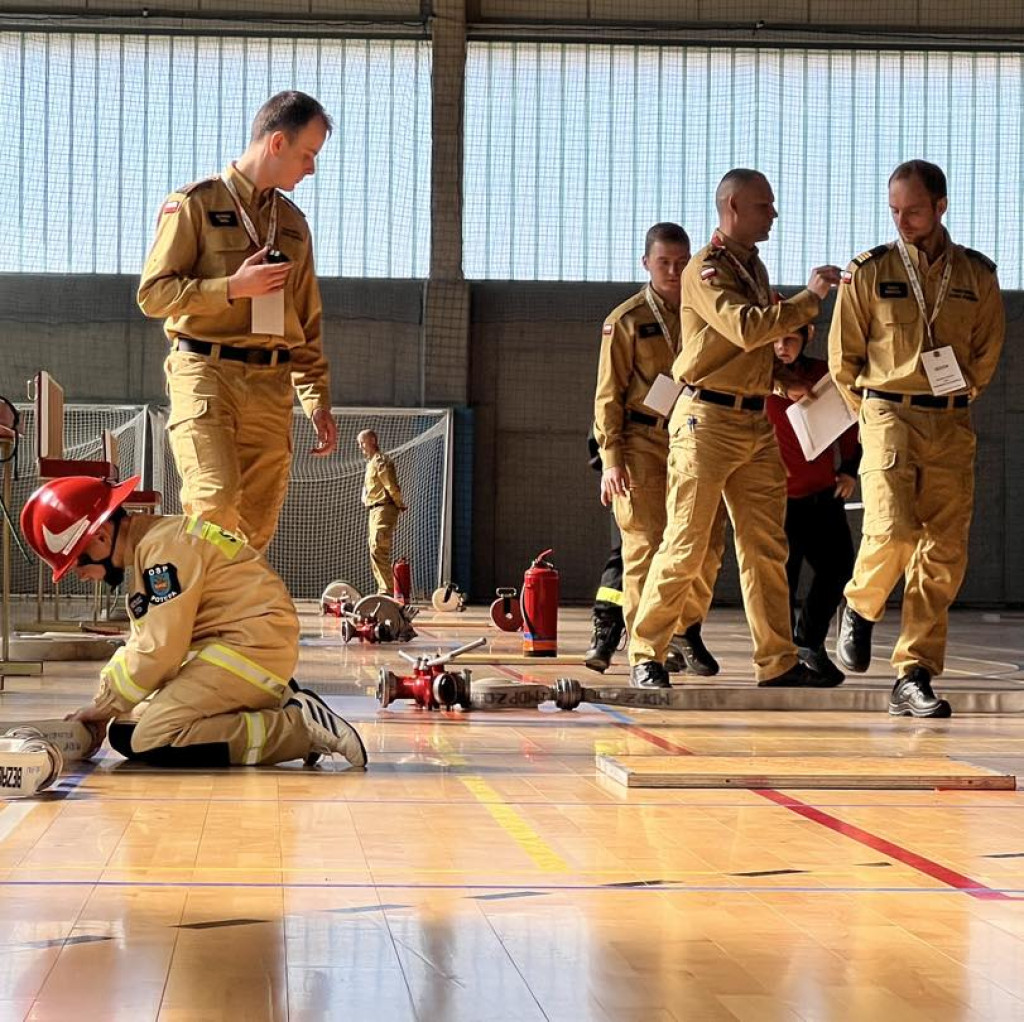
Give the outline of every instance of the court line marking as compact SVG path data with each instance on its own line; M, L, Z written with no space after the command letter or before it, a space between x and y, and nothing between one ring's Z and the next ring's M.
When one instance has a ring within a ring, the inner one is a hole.
M959 872L860 827L847 823L832 815L796 798L773 789L753 788L748 790L808 820L892 858L928 877L980 900L1018 900L1018 896L1012 896L1001 890L991 888ZM673 755L693 756L693 751L655 734L638 725L628 715L599 704L595 704L612 718L620 728L638 736Z
M571 871L569 863L556 852L529 823L526 819L504 800L499 792L478 775L456 775L459 781L498 824L541 870L547 873L567 873ZM468 766L466 758L454 751L450 743L443 736L436 734L429 737L429 742L444 762L452 766Z

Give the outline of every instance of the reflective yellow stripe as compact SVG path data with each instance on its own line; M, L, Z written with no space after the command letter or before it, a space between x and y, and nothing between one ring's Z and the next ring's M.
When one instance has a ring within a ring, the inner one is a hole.
M211 522L206 522L198 516L194 515L187 518L186 533L204 540L210 543L229 559L233 559L245 545L244 537L224 529Z
M278 697L282 696L287 686L287 682L234 650L222 644L216 643L205 646L198 654L198 658L220 667L232 673L258 688Z
M266 741L266 728L264 719L261 713L257 712L243 713L247 729L247 749L243 761L245 765L257 765L261 761Z
M623 595L622 591L602 586L597 591L595 599L597 601L613 604L619 606L623 606Z
M139 703L149 695L149 691L136 684L124 662L124 649L120 649L102 671L101 675L125 700L133 705Z

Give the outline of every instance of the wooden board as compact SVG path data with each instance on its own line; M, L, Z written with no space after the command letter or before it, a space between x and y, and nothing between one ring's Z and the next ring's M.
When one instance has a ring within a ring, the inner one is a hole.
M583 666L585 660L581 654L571 655L560 655L551 657L525 656L519 653L479 653L474 651L453 658L448 662L452 664L465 665L528 665L535 666L554 665Z
M597 770L626 787L663 788L852 788L891 789L1016 789L1015 776L941 757L845 757L621 756L597 755Z

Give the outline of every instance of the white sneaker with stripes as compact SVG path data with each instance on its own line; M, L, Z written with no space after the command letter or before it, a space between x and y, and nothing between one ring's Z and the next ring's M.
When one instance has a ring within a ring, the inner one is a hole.
M291 696L285 705L298 707L312 743L311 755L306 760L307 765L314 765L320 756L339 754L353 767L365 767L367 760L365 747L356 729L329 707L325 701L313 691L298 687L294 682L290 682Z

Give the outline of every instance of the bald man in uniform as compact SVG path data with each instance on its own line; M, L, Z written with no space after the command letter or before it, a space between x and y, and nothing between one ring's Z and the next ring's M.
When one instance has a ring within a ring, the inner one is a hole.
M380 593L392 594L394 582L392 552L393 535L399 515L407 509L398 480L394 463L379 447L379 441L375 431L367 429L358 434L357 443L367 462L361 499L364 506L369 510L368 541L372 571Z
M321 299L314 269L310 231L301 210L281 194L315 171L315 160L331 129L331 120L315 98L291 90L274 96L256 113L247 151L219 175L181 188L165 199L138 291L138 305L147 316L164 319L171 350L164 366L170 403L167 435L181 479L181 502L186 513L198 514L230 531L241 531L255 549L263 551L272 540L288 487L292 447L292 410L296 394L317 435L314 456L329 456L337 442L321 336Z
M736 168L724 176L715 194L720 226L683 272L681 298L682 349L673 366L674 379L686 385L671 415L668 475L668 524L648 574L630 644L631 682L636 687L669 687L664 661L677 614L698 578L710 543L714 517L723 495L734 529L744 606L754 642L754 674L760 686L827 687L835 683L799 662L791 631L785 534L786 480L772 426L764 416L765 397L773 391L773 341L814 320L828 291L839 279L839 268L824 265L812 271L807 289L774 305L767 273L757 254L756 242L766 240L777 214L769 181L757 171Z
M860 471L864 508L862 539L852 579L846 587L837 657L848 671L863 672L870 666L872 625L883 617L887 599L901 576L905 579L901 631L890 661L897 674L888 709L891 715L949 717L950 704L934 694L930 679L943 672L949 609L964 579L974 488L975 439L969 407L989 384L997 366L1005 335L1004 311L995 266L986 256L953 243L941 222L948 205L946 177L938 166L919 159L899 165L889 180L889 204L899 237L855 258L843 276L829 338L829 368L843 396L859 416L863 456Z
M679 301L681 275L691 257L690 239L681 225L666 222L653 225L646 234L643 265L650 277L650 283L611 312L603 325L594 407L594 432L602 465L601 498L604 505L611 505L622 540L622 613L626 635L630 634L645 580L666 525L666 478L669 444L667 415L645 402L659 377L669 384L672 365L680 350ZM707 615L724 550L725 512L721 507L714 512L713 537L699 575L679 610L679 618L667 657L669 669L708 676L718 673L719 665L702 640L701 627Z

